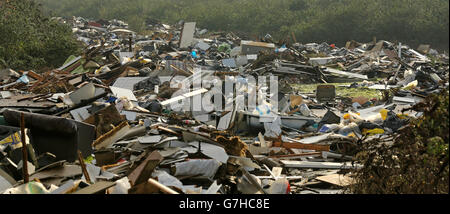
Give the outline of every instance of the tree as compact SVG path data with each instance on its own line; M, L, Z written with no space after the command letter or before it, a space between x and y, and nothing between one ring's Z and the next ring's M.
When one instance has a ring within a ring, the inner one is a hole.
M36 3L31 0L0 0L0 61L7 67L24 70L33 69L39 69L45 67L56 67L61 65L69 55L78 53L80 47L73 35L69 26L59 23L55 20L50 19L43 14Z

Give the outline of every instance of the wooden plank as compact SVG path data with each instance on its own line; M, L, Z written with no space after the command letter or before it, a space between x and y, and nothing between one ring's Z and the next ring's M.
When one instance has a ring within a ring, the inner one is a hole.
M348 176L344 175L336 174L333 174L329 175L316 177L317 180L333 184L339 186L347 186L351 184L352 182L352 178Z
M320 151L328 151L330 150L330 146L328 145L318 145L312 144L294 143L278 142L274 142L273 145L273 147L280 147L287 148L302 149Z
M99 149L104 148L114 143L126 134L130 129L130 127L127 122L122 122L121 124L100 137L94 141L93 146L94 147L98 150Z
M163 159L162 155L157 151L153 151L141 164L128 175L129 180L131 185L134 186L138 184L142 183L146 181L150 178L151 174L156 167Z
M180 74L187 76L191 76L192 74L192 72L188 72L179 68L174 65L170 65L170 67Z
M156 187L163 192L169 194L179 194L179 193L162 184L155 180L150 178L148 181L149 185L150 183L151 185Z
M29 72L28 70L26 75L32 77L34 79L39 80L37 81L42 81L44 78L40 75L36 73L35 72L30 70ZM19 70L18 72L21 72L19 73L23 74L26 72L24 71Z
M91 183L91 180L88 172L87 171L86 166L85 164L80 150L76 151L78 152L78 156L82 171L84 175L87 182L90 183Z
M36 172L32 174L31 173L30 180L32 180L36 179L43 180L51 178L66 178L70 177L81 176L82 175L82 171L79 165L64 165L64 162L60 161L62 162L56 162L56 164L51 168L47 166L43 167Z
M180 133L179 133L170 129L160 126L157 127L158 130L166 132L174 135L179 136L182 134Z

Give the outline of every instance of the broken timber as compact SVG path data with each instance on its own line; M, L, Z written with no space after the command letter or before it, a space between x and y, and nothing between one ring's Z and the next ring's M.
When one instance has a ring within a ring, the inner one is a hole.
M294 143L278 142L274 142L273 145L273 147L279 147L295 149L302 149L320 151L328 151L330 150L330 146L328 145L320 145L310 144Z

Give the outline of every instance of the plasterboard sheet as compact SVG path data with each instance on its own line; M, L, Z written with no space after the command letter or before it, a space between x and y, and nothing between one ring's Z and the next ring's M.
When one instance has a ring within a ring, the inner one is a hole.
M137 101L137 99L131 90L123 88L113 87L115 86L110 86L110 88L112 92L114 95L115 96L119 98L121 97L125 97L129 99L131 101Z

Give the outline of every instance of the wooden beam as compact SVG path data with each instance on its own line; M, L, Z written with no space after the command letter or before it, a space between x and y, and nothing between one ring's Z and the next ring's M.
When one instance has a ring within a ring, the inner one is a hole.
M153 151L153 152L149 154L147 158L135 169L128 175L129 181L132 187L133 186L145 182L146 180L150 178L151 174L153 171L163 159L163 158L158 151Z
M76 151L78 152L78 157L82 171L84 175L87 182L87 183L92 184L89 174L87 171L86 166L85 164L80 150Z
M273 147L280 147L287 148L302 149L320 151L328 151L330 150L330 146L328 145L322 145L310 144L294 143L278 142L274 142L273 145Z
M27 76L29 76L39 81L42 81L44 78L40 75L36 73L35 72L30 70L30 71L27 72ZM18 72L21 72L19 73L23 74L26 72L24 71L19 70Z
M24 183L28 183L29 182L28 165L28 158L26 141L25 124L24 113L21 113L21 119L20 123L21 131L22 151L22 161L23 165L22 169L23 173L23 177Z
M169 194L179 194L179 193L162 184L155 180L151 178L148 181L149 185L150 183L151 185L156 187L163 192Z
M161 126L157 126L157 128L158 130L166 132L177 136L181 136L181 133L176 132L172 130Z

